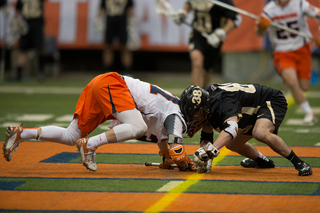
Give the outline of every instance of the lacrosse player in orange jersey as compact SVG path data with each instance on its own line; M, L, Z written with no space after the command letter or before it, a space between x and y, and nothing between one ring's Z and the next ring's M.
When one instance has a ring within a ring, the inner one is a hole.
M67 129L55 126L48 126L30 129L19 126L11 126L7 128L7 136L3 146L4 156L7 161L11 160L13 150L16 150L22 141L31 138L44 141L57 142L71 146L76 145L80 153L83 165L93 172L97 170L95 150L100 146L109 143L114 143L134 139L157 143L160 149L159 153L163 158L163 163L159 168L172 169L171 164L177 164L180 171L193 170L193 161L187 155L184 147L182 143L182 136L186 131L187 127L179 108L179 99L171 93L151 84L126 76L120 76L118 73L113 72L104 74L96 76L84 89L78 100L73 120ZM87 137L91 132L107 120L114 120L109 126L111 129L98 135Z
M299 31L311 37L311 34L307 22L307 17L320 18L319 8L312 6L307 0L278 0L274 1L270 1L264 8L261 18L257 23L256 32L258 36L264 36L268 31L269 38L273 48L273 54L274 58L273 63L277 71L282 78L284 82L289 88L297 104L305 111L304 124L312 124L316 122L315 114L311 108L304 92L309 90L310 86L311 72L311 53L308 45L309 39L277 28L271 25L271 21L277 23L284 25Z

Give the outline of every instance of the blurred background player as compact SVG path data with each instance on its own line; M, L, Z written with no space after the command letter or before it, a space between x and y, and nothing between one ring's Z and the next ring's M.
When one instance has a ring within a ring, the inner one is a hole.
M77 103L73 119L68 128L64 128L56 126L48 126L37 128L22 128L22 126L9 126L7 129L6 138L3 146L4 156L7 161L11 160L13 151L17 149L22 140L33 139L59 143L72 146L76 145L79 150L83 165L93 172L97 170L95 151L98 147L110 143L114 143L134 139L150 142L157 143L160 150L159 155L163 157L163 163L159 168L168 169L172 169L171 164L176 164L181 171L189 170L193 171L193 161L188 156L182 141L182 135L186 132L187 127L179 108L179 99L170 93L154 85L126 76L121 76L117 73L114 72L98 75L85 87ZM110 125L110 130L91 137L87 137L93 130L107 120L114 120Z
M227 34L237 27L241 24L241 16L234 12L216 5L208 1L190 0L185 3L183 8L177 11L173 18L174 22L179 25L184 21L188 13L191 11L193 12L193 24L192 22L193 29L190 35L189 44L189 51L192 69L191 74L192 83L203 88L210 82L211 74L209 71L215 67L219 62L221 48L223 41L227 39ZM221 0L221 2L234 6L232 0ZM206 33L210 35L206 38L200 33Z
M35 49L38 56L39 67L38 78L40 82L44 81L45 77L44 68L45 63L44 48L45 37L44 20L44 4L45 0L18 0L16 7L16 11L13 19L11 24L14 26L20 25L21 27L25 29L20 38L19 43L19 49L16 64L17 66L16 71L14 76L14 80L21 81L22 79L22 73L23 69L27 62L27 50Z
M269 38L273 48L273 53L274 59L273 63L277 71L282 78L284 82L289 88L295 101L302 109L305 113L304 122L306 124L312 124L316 122L315 114L311 108L304 92L309 90L312 71L311 64L311 52L308 43L310 39L270 26L271 21L284 25L297 30L307 35L311 36L307 21L307 16L320 19L319 8L313 6L305 0L274 0L276 1L271 1L265 6L261 15L261 20L257 22L256 32L258 36L264 36L268 31Z
M135 29L130 29L135 27L134 24L134 4L133 0L101 0L100 8L97 17L95 25L97 29L105 32L105 49L103 55L103 63L105 67L105 72L109 72L112 70L112 66L114 62L114 53L113 44L116 37L120 45L121 59L125 74L131 74L132 70L133 60L133 55L131 51L127 46L129 31ZM103 20L105 16L103 15L107 15L105 21Z

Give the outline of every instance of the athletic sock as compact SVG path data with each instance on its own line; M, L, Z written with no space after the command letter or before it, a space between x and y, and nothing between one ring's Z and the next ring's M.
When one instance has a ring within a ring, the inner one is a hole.
M313 112L310 106L308 101L306 101L300 104L299 105L305 113L312 113Z
M37 139L37 128L23 128L23 130L20 135L21 139L25 140L28 139Z
M289 156L285 157L295 166L296 169L303 161L298 157L297 157L295 153L291 150L291 154L290 152Z
M258 158L259 158L267 162L269 161L269 159L261 153L258 151L259 155Z
M95 149L100 146L108 143L108 141L106 137L105 133L102 133L100 134L89 138L87 144L87 148L91 149Z

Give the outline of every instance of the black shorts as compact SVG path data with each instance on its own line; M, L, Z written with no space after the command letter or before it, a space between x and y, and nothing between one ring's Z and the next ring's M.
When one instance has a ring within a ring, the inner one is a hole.
M34 49L41 50L43 47L44 49L44 35L45 37L44 29L44 25L42 21L38 20L30 20L32 21L27 21L29 29L28 33L25 35L21 36L19 43L19 49L22 50Z
M190 52L195 49L197 49L201 51L203 53L204 57L204 67L206 71L208 71L213 68L216 63L218 63L220 55L221 45L217 48L212 47L212 46L207 43L207 39L200 34L200 33L196 31L192 31L190 36L189 43L189 52Z
M249 114L243 113L241 118L238 123L239 129L241 129L241 133L245 135L252 135L252 131L255 125L256 121L257 120L261 118L265 118L269 120L275 125L275 129L274 134L278 134L278 130L281 124L285 117L287 109L287 102L281 91L278 91L278 92L261 105L256 114Z
M107 24L105 38L105 42L110 45L112 44L115 38L118 38L118 40L121 44L125 45L127 42L127 17L125 16L114 16L112 17L107 17Z
M272 133L277 134L278 130L281 124L285 117L287 109L287 103L286 99L281 91L278 92L278 93L274 95L260 107L257 113L257 119L264 118L266 118L270 120L275 126L275 131Z

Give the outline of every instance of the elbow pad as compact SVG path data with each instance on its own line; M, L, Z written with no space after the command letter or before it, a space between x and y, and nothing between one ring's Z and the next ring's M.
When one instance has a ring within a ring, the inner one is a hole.
M232 139L234 139L237 135L238 130L238 126L237 122L229 120L225 122L224 124L224 128L223 130L228 133L229 133Z

